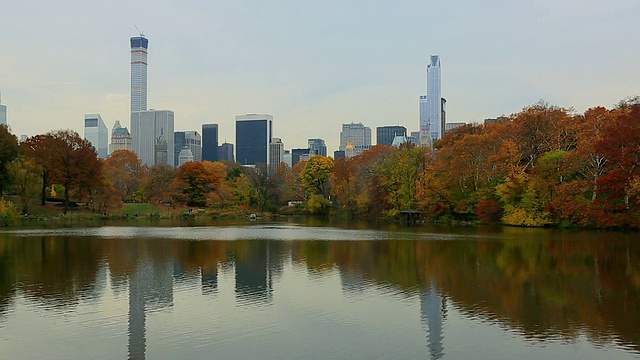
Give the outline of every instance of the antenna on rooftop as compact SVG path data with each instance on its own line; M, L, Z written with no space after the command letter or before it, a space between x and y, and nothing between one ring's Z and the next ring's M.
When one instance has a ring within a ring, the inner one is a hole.
M134 24L134 26L138 32L141 37L145 37L144 35L144 31L143 33L137 26L137 25Z

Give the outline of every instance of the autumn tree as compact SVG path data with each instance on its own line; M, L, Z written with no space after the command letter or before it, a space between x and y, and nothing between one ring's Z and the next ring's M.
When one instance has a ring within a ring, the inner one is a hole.
M10 132L8 126L0 123L0 196L2 196L5 188L9 181L9 175L5 166L8 164L16 158L17 158L20 153L20 149L17 137Z
M106 179L112 184L113 188L122 201L134 199L136 193L139 189L141 181L145 174L145 168L142 164L141 161L133 151L123 149L112 152L108 158L104 160L103 169L103 173Z
M355 215L357 211L356 202L356 182L354 168L354 162L350 161L346 158L341 158L334 161L334 167L330 178L331 194L337 207L345 210L351 216Z
M146 201L157 202L171 202L175 193L175 189L173 185L176 174L176 170L170 165L166 163L160 163L150 167L146 176L142 181L140 187L143 197Z
M224 171L219 171L216 165L210 162L206 161L204 162L187 162L178 168L175 180L174 180L178 190L184 195L186 204L190 206L202 206L206 205L207 199L211 192L219 186L223 178Z
M57 182L64 186L64 212L67 212L69 207L70 193L73 188L80 187L91 189L93 183L98 179L101 174L102 163L98 159L96 150L89 141L81 138L77 132L70 130L59 130L49 133L53 139L53 143L51 158L51 168L52 180Z
M42 178L40 176L42 172L41 167L32 159L20 156L7 165L7 171L9 178L15 189L15 190L21 201L22 209L22 214L27 214L29 205L32 199L37 198L38 192L40 191Z

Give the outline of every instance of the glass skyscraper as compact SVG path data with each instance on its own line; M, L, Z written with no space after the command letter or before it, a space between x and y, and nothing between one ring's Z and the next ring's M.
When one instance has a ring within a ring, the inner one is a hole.
M266 114L248 114L244 115L236 116L236 161L243 165L270 164L269 153L269 145L272 141L272 128L273 116Z
M442 108L441 85L441 67L439 55L431 55L430 62L427 66L427 94L420 97L420 144L425 145L424 137L429 136L432 142L442 138L444 128L442 122Z
M218 154L218 124L202 124L202 160L212 161L216 161L220 160Z
M376 145L392 145L393 141L396 136L407 136L407 129L403 126L385 126L381 127L376 127L376 140L377 138Z

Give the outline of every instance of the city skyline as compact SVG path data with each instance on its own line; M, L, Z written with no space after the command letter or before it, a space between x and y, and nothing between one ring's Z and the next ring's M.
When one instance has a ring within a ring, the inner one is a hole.
M166 2L110 3L97 6L74 1L40 5L35 13L28 3L12 3L2 8L5 20L0 26L3 33L20 33L21 37L2 37L0 45L4 50L0 65L0 92L9 114L7 121L16 135L32 135L66 128L82 133L82 116L86 113L100 113L109 129L118 120L129 128L130 84L126 39L138 35L134 23L151 39L153 48L149 68L149 108L168 108L176 111L176 130L198 130L203 122L219 123L220 139L235 139L234 116L247 113L268 113L274 115L274 135L282 138L289 148L304 147L308 138L325 138L330 151L337 149L341 123L361 122L370 127L401 125L412 131L417 130L418 114L417 97L424 92L424 68L431 54L439 54L447 64L442 71L443 95L447 100L447 122L476 122L517 112L541 99L562 107L573 107L579 112L596 105L610 107L625 97L639 94L640 74L634 69L640 58L637 42L639 3L621 0L606 3L587 1L576 7L574 3L543 1L515 4L504 1L456 4L412 2L392 5L368 6L361 2L310 4L282 1L268 3L226 2L188 6ZM434 12L446 15L425 21L424 14ZM48 29L46 33L28 25L35 23ZM165 18L176 19L167 25Z

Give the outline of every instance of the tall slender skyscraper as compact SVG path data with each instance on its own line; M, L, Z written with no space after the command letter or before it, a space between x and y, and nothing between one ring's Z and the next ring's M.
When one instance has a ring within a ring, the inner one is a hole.
M7 125L7 110L6 106L1 104L1 97L0 100L0 124Z
M443 133L442 114L441 79L441 67L439 55L431 55L430 62L427 66L427 94L420 97L420 143L425 144L424 137L429 136L432 142L442 138Z
M147 68L148 40L142 34L138 37L134 37L130 38L131 54L131 113L141 111L147 110Z

